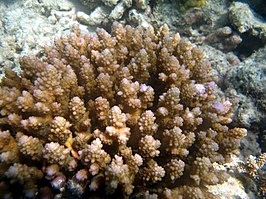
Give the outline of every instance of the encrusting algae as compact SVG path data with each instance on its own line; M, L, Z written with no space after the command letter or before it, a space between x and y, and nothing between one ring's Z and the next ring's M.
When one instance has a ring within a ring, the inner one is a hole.
M182 12L185 12L191 8L196 7L201 7L206 5L207 4L206 0L177 0L178 9Z
M156 34L152 26L145 31L140 27L135 28L114 23L110 34L103 29L97 29L96 35L82 34L78 26L74 26L71 35L55 38L55 47L48 47L42 57L30 56L22 57L20 61L22 73L18 75L11 70L7 70L1 84L0 95L0 148L1 190L1 197L12 193L12 188L19 186L21 195L28 197L40 197L48 193L52 196L58 194L64 197L84 198L97 195L103 198L155 197L162 198L216 198L206 191L205 186L222 182L227 174L216 172L213 166L214 162L222 164L229 160L232 153L237 154L241 138L246 135L246 130L241 128L231 128L227 126L232 120L233 105L229 100L217 97L216 77L212 75L210 63L204 61L204 53L190 43L181 40L179 34L170 35L167 25L162 26Z

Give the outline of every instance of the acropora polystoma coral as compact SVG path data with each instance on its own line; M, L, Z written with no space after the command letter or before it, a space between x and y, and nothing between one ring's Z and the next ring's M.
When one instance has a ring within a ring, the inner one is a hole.
M12 194L12 188L21 186L20 194L29 197L39 197L49 192L51 196L60 195L68 198L70 194L80 198L97 194L102 197L134 197L197 198L212 198L204 186L216 184L222 181L224 174L214 171L213 162L222 164L229 160L232 153L236 154L242 137L246 135L246 130L241 128L230 128L226 126L232 121L233 105L228 99L217 97L216 77L212 75L210 63L204 60L204 55L202 51L188 42L181 40L179 34L171 35L166 24L157 32L151 27L144 31L141 27L134 28L114 23L110 34L103 29L97 29L95 35L81 33L79 26L74 26L71 34L55 38L55 47L47 47L43 56L25 56L20 59L21 73L17 74L10 70L6 70L5 77L1 82L0 97L0 149L1 187L5 188L1 196Z

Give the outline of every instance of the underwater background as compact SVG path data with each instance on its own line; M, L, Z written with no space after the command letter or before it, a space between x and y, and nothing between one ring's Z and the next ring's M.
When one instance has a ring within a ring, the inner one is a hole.
M0 74L1 78L0 107L0 198L202 198L266 198L266 78L266 2L261 0L60 0L0 0ZM60 110L58 103L62 107L66 104L67 110ZM44 105L49 104L49 111L45 110ZM64 69L58 69L64 64Z

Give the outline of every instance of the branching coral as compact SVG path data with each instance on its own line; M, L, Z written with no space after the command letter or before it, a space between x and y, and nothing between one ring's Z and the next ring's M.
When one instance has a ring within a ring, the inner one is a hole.
M96 35L82 34L77 26L74 26L71 34L56 38L54 48L48 47L42 57L28 56L20 58L22 72L19 75L8 69L0 87L0 158L1 180L6 184L25 183L24 191L30 190L27 185L33 185L31 191L44 190L43 186L48 183L48 189L59 191L64 196L70 193L78 197L82 197L89 193L113 196L117 194L127 197L147 194L153 197L164 195L188 198L208 198L209 194L205 192L205 185L219 183L220 179L213 166L214 161L221 164L229 160L231 153L237 153L241 137L245 136L246 130L241 128L230 129L227 125L231 122L233 107L227 99L218 100L216 96L216 77L211 74L210 64L204 60L204 54L190 43L181 40L179 34L171 36L166 25L157 32L151 27L144 31L141 27L134 28L114 23L110 34L103 29L97 29ZM168 191L150 189L154 187L166 187ZM29 170L22 174L17 171ZM32 170L31 175L26 173Z
M265 171L266 165L266 153L264 153L259 156L260 157L249 156L246 162L242 163L239 164L239 167L240 171L247 175L250 178L255 181L256 184L259 191L260 195L262 198L266 197L266 169Z

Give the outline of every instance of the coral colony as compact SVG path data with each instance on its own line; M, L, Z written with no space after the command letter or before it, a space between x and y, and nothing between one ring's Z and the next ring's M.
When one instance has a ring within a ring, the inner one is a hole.
M43 193L65 197L73 196L79 198L95 195L106 198L127 198L131 197L142 198L218 198L207 192L206 185L214 185L225 181L226 173L216 171L213 166L214 162L222 164L230 160L230 154L237 154L241 138L246 135L246 130L241 128L231 128L227 126L231 121L233 106L231 102L217 94L216 77L211 74L211 65L204 60L204 54L190 43L181 40L179 34L170 35L168 27L163 25L157 33L151 27L144 31L141 27L135 28L114 23L110 34L103 29L97 29L96 35L82 34L78 26L74 26L71 35L56 38L54 47L45 49L45 53L42 57L30 56L22 57L20 61L22 72L18 75L10 70L6 70L5 77L2 81L0 92L0 149L1 189L10 194L12 187L20 187L22 194L27 197L41 196Z

